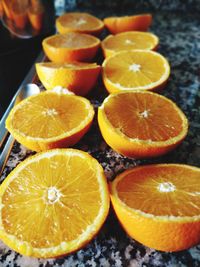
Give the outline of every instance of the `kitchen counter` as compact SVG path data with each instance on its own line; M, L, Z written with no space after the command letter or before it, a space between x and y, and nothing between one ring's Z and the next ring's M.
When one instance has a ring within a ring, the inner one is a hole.
M118 173L125 169L138 165L150 163L184 163L200 167L200 79L200 21L199 12L190 14L186 12L177 13L175 12L160 12L155 14L153 24L150 30L160 37L160 43L159 52L169 59L171 67L171 76L168 84L162 93L177 103L189 119L190 125L188 136L180 146L169 154L155 159L143 160L139 160L129 159L119 155L106 145L101 136L96 121L88 133L75 147L88 152L98 160L102 165L108 180L112 180ZM131 266L135 267L144 266L152 267L161 266L181 267L200 266L200 245L185 251L174 253L164 253L148 248L129 238L122 229L117 220L112 209L103 227L95 239L86 247L71 255L57 259L38 259L25 257L18 254L11 250L2 243L0 243L0 267L49 267L53 266L74 267L92 266L113 267ZM1 182L10 171L21 161L34 152L27 150L19 144L15 143L6 168L1 178ZM106 94L102 84L101 84L88 96L96 108L100 105Z

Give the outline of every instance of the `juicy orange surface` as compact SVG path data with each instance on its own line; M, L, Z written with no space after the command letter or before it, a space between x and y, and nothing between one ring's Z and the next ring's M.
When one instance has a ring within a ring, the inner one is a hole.
M166 80L169 75L169 66L166 60L159 54L155 52L142 50L134 50L132 51L126 51L118 53L109 58L105 60L103 64L104 76L104 81L106 86L108 90L112 92L112 90L107 83L111 83L113 87L119 88L118 90L125 88L130 89L151 89L160 84L162 79Z
M156 167L153 165L148 167L133 169L132 173L127 171L127 175L124 175L123 179L118 182L116 189L118 193L118 197L129 207L150 214L157 216L168 216L183 217L188 216L190 217L199 215L200 198L196 190L196 186L200 183L200 173L199 169L188 168L181 165L161 165Z
M121 32L132 31L145 31L148 29L152 22L152 15L150 14L141 14L137 15L130 16L114 17L109 17L104 19L104 23L107 28L111 33L116 34Z
M162 98L158 95L154 95L146 93L141 94L137 93L132 94L126 93L128 94L121 94L117 97L110 98L109 102L104 104L104 110L107 117L110 122L114 128L119 129L124 134L130 138L136 138L140 140L163 141L167 140L178 135L183 129L182 119L180 115L175 111L174 104L166 101L165 98ZM126 108L123 108L125 104Z
M46 152L40 153L22 162L6 179L1 187L0 194L0 201L3 206L1 213L1 227L0 234L1 238L13 248L25 255L29 254L33 256L50 257L70 252L77 249L90 240L99 229L106 217L109 206L109 200L106 181L101 167L98 162L86 153L81 151L70 149L64 150L53 150ZM6 240L12 235L13 239ZM20 247L20 242L25 245Z
M42 43L44 51L47 56L51 61L60 63L76 61L87 62L94 58L100 45L100 40L92 35L75 32L69 32L65 34L58 34L45 38Z
M20 108L13 114L12 121L12 127L15 129L19 129L22 133L31 137L42 138L49 138L61 135L70 131L79 126L81 121L83 121L88 114L88 110L86 108L86 103L72 96L68 96L56 97L56 93L48 95L48 98L44 95L40 97L35 97L28 101Z
M94 38L94 37L88 35L84 35L76 33L68 33L67 35L63 34L64 35L56 35L48 39L47 43L57 48L81 48L89 46L93 44L95 39Z
M104 26L103 22L97 18L91 15L86 13L76 12L72 12L70 13L66 13L59 17L56 21L56 26L59 32L63 34L63 33L70 32L70 31L86 33L97 34L101 32L103 30Z
M17 140L24 145L29 148L36 151L44 150L52 148L65 147L73 144L79 141L79 140L88 130L94 115L93 107L87 99L73 95L67 95L63 93L58 93L50 91L46 91L37 95L32 96L22 101L16 106L13 108L6 121L6 127Z
M178 251L190 248L200 242L200 216L199 212L200 200L200 196L198 188L200 187L200 169L192 166L175 164L157 164L155 165L150 165L133 168L124 172L117 176L115 180L111 183L111 197L112 203L118 218L126 231L130 236L145 245L158 250L165 251Z
M157 46L159 41L158 38L154 34L146 32L130 31L131 32L126 32L117 34L113 36L111 34L102 41L102 46L104 53L106 57L109 56L113 55L115 53L122 51L137 49L152 50L156 49Z
M104 101L98 110L98 123L103 137L109 146L119 153L125 156L138 158L153 157L161 155L166 153L173 149L182 142L186 135L188 130L188 122L186 117L180 109L170 100L160 95L147 91L131 90L133 91L110 94Z

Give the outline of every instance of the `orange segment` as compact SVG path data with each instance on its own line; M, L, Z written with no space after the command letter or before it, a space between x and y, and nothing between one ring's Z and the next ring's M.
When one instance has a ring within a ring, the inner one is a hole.
M152 15L150 14L143 14L139 15L128 16L118 17L109 17L104 19L104 23L106 27L112 34L116 34L121 32L132 31L145 31L148 29L152 22Z
M60 34L54 35L44 39L42 43L44 51L47 56L50 60L54 62L61 63L75 61L82 61L87 62L92 60L96 54L98 49L100 45L100 40L97 38L93 36L86 34L77 33L73 32L71 32L64 34Z
M36 70L40 80L46 89L52 89L56 86L61 86L68 89L78 95L86 95L94 86L101 70L101 66L100 66L95 63L83 63L79 62L65 63L60 63L47 62L43 63L36 63Z
M163 56L158 53L152 51L138 50L133 50L131 51L126 51L120 52L104 60L103 65L103 79L105 86L109 93L119 92L125 90L155 90L162 89L165 85L169 77L170 73L170 67L168 62Z
M116 151L126 156L140 158L158 156L164 154L173 149L183 140L187 133L188 129L188 123L187 119L181 110L170 100L160 95L149 92L131 91L133 92L126 92L110 95L104 101L98 112L98 120L101 132L106 142Z
M13 249L24 255L44 258L57 256L70 253L80 248L88 243L100 229L107 216L109 208L109 197L106 180L102 168L98 162L88 154L79 150L69 149L57 149L37 154L27 159L16 167L4 181L0 188L0 238L9 246Z
M92 106L88 100L84 98L72 95L61 94L50 91L47 91L30 97L22 101L13 108L6 121L6 126L9 131L15 138L19 142L25 146L33 150L38 151L54 148L61 147L71 146L78 142L83 135L87 132L92 122L94 114L94 111Z
M111 185L111 197L112 203L118 218L126 231L130 236L145 245L158 250L167 251L177 251L186 249L199 243L200 241L200 216L199 212L200 202L200 192L197 191L200 187L200 169L192 166L173 164L159 164L134 168L124 172L117 177Z
M64 34L68 32L75 32L86 33L90 34L99 35L102 31L104 27L104 23L99 19L87 13L75 12L71 12L73 13L66 13L59 17L56 21L56 27L59 33Z
M149 50L156 50L159 40L157 36L151 33L143 32L131 31L133 32L127 32L121 33L114 35L110 35L103 40L101 44L105 58L113 55L118 52L136 49Z

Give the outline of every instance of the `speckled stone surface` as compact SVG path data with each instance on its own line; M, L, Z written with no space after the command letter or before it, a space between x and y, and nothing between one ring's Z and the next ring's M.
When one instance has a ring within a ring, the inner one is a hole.
M150 163L167 162L183 163L200 166L200 77L200 20L199 13L188 14L172 12L159 12L154 15L154 21L150 30L159 36L160 40L159 52L168 58L171 66L171 74L169 82L163 93L166 96L175 101L188 117L190 124L189 134L182 144L174 151L167 155L156 159L142 160L134 160L123 157L116 153L106 145L101 136L96 121L89 132L75 147L87 151L101 163L109 180L113 179L115 175L125 169L138 165ZM156 267L160 266L181 267L200 266L200 245L192 248L186 251L175 253L167 253L159 252L144 246L129 238L125 233L119 224L112 210L111 211L103 227L96 238L85 248L69 256L57 259L51 259L47 260L24 257L11 250L2 243L0 243L0 267L49 267L53 266L72 267L94 266L103 267L120 267L128 266L137 267L141 266ZM1 178L1 182L9 172L21 161L33 153L27 150L16 142L6 168ZM100 84L89 97L96 108L102 101L107 94L100 81ZM101 17L103 13L95 13Z

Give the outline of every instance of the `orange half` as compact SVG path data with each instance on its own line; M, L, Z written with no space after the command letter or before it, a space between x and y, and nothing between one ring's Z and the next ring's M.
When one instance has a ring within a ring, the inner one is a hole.
M109 209L109 195L105 176L101 165L93 158L88 154L82 151L73 149L56 149L45 152L38 153L19 164L9 175L4 181L0 187L0 237L3 242L16 251L26 256L48 258L68 254L81 248L89 242L99 231L107 216Z
M77 32L90 34L99 35L102 31L104 27L104 23L99 19L87 13L77 12L73 12L69 13L66 13L56 19L56 27L59 33L64 34L68 32Z
M100 46L100 40L97 38L93 36L86 34L79 33L73 32L69 32L65 34L59 34L48 37L44 39L42 43L44 51L48 58L52 61L58 63L70 62L75 61L80 61L87 62L92 60L95 56Z
M170 100L163 96L151 92L141 91L134 91L130 92L125 92L116 94L112 94L107 97L99 108L98 113L98 120L101 132L107 144L111 146L116 151L125 156L137 158L153 157L162 155L170 151L183 141L188 131L188 122L186 117L180 109Z
M100 66L95 63L83 63L79 62L65 63L60 63L47 62L43 63L36 63L36 69L37 73L40 80L46 89L52 89L57 86L60 86L68 89L78 95L85 95L94 87L96 83L101 70L101 66Z
M102 66L103 68L103 79L105 86L109 93L114 93L122 91L137 90L150 90L154 91L163 89L166 84L170 74L170 67L167 59L157 52L144 50L133 50L131 51L125 51L119 52L105 59Z
M91 125L94 115L94 110L90 102L85 98L73 95L69 95L62 93L58 93L51 91L48 91L29 97L18 104L12 109L6 121L6 127L18 142L35 151L40 151L55 148L59 148L71 146L78 142L89 129Z
M195 167L185 165L173 164L159 164L155 165L143 166L128 170L117 176L110 186L112 203L118 218L126 232L133 238L145 245L158 250L165 251L176 251L183 250L200 243L200 215L199 211L200 203L200 169Z
M113 55L118 52L136 49L149 50L156 50L157 46L158 46L159 40L157 36L151 33L145 32L132 31L128 32L121 33L114 35L110 35L103 40L101 44L105 58Z
M106 27L112 34L116 34L121 32L132 31L147 31L152 22L152 15L150 14L140 14L138 15L129 16L117 17L109 17L104 19L104 23Z

